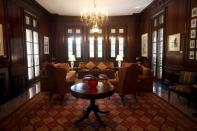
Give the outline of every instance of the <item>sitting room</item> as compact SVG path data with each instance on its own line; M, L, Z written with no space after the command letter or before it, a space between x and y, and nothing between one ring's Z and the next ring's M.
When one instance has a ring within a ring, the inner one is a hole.
M49 131L61 131L70 130L79 131L109 130L126 131L130 130L135 131L175 131L197 131L197 13L197 0L191 0L77 0L76 2L68 0L0 0L0 130L5 131Z

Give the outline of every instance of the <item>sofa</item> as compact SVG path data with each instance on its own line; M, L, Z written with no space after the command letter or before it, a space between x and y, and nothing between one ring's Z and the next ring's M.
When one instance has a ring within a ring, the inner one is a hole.
M150 68L146 67L142 65L139 65L140 67L139 73L137 79L137 92L152 92L153 86L153 79L154 81L153 73ZM127 68L136 63L123 63L121 68ZM114 80L115 82L118 78L119 80L118 75L118 70L115 74L116 78L114 79L110 79L109 82L114 83Z
M115 78L115 73L114 66L113 62L96 62L91 61L87 62L79 62L78 71L78 78L81 79L86 75L89 74L91 74L97 77L99 74L103 74L107 75L108 78Z
M53 64L51 65L58 68L64 69L64 70L66 73L65 82L69 85L75 84L74 83L77 77L77 75L76 71L72 70L71 69L68 63L57 63L55 64L49 63L47 64L45 64L45 66L42 66L41 74L40 76L41 90L43 91L47 91L50 86L51 83L50 82L48 78L48 73L47 75L46 67L49 64Z
M184 97L188 99L188 105L189 105L191 100L194 100L194 102L196 98L195 94L196 96L195 90L197 83L197 72L185 71L180 71L179 77L179 81L175 83L174 83L168 87L168 101L170 101L171 93L171 91L175 92L179 97L179 95Z

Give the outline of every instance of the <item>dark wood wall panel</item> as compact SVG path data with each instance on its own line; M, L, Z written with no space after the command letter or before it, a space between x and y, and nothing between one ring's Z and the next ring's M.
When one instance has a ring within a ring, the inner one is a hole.
M87 27L83 25L84 24L80 21L80 17L65 16L53 15L52 16L52 21L51 25L53 25L52 28L51 34L52 42L52 50L54 50L55 51L53 55L59 63L60 62L65 62L67 59L67 52L65 42L65 30L67 26L78 26L82 27L84 38L85 38L82 44L83 44L83 59L81 60L89 60L88 56L88 52L87 33ZM108 24L103 27L104 31L105 45L103 46L107 47L104 50L104 58L101 60L108 60L110 59L109 55L109 49L110 45L108 38L109 27L126 27L127 33L126 39L125 58L123 58L127 61L135 61L136 56L140 55L139 54L139 43L138 39L136 39L138 36L138 29L137 29L139 25L138 15L136 13L135 15L127 16L123 16L109 17L109 19Z
M184 70L197 71L197 64L193 62L188 61L187 56L187 49L189 33L189 29L188 27L190 20L189 21L190 15L190 8L192 7L196 7L197 1L195 0L157 0L159 1L155 1L141 13L140 14L140 34L141 35L148 32L149 36L149 40L148 44L149 46L149 50L148 55L149 53L149 58L151 59L151 30L151 20L153 16L162 11L166 12L165 13L165 32L164 34L165 40L164 47L165 45L164 58L164 74L165 76L165 72L176 72L182 70ZM176 52L168 51L167 40L168 42L168 36L176 33L180 33L181 35L181 48L179 52Z
M188 70L193 70L197 71L197 61L195 60L196 61L190 60L189 61L187 54L189 53L188 50L187 50L185 54L184 65L184 67ZM186 22L190 23L191 21L191 10L196 7L197 7L197 0L190 0L190 2L188 8L188 21ZM191 27L190 29L190 24L188 24L187 36L189 39L190 35L190 31ZM186 46L185 44L185 49L188 49L189 44L189 40L188 39Z
M186 0L175 0L171 2L170 2L166 9L166 25L165 32L166 30L165 39L166 41L165 46L166 44L165 48L166 52L164 53L166 54L165 59L166 66L168 66L172 65L177 68L183 69L184 61L185 48L187 33L186 35L187 19L187 7L188 1ZM181 34L181 47L180 52L176 52L168 51L167 40L168 42L168 36L171 35L176 34L179 33Z
M9 84L10 82L9 89L9 98L11 98L19 94L28 84L27 78L26 57L25 55L26 53L25 39L24 14L25 11L31 12L33 14L37 17L38 17L39 23L39 29L40 57L40 62L41 64L44 57L45 59L45 55L43 55L43 42L44 36L49 36L49 16L50 14L38 4L34 1L30 0L26 1L27 0L1 0L0 3L0 22L3 21L5 26L4 34L6 34L6 40L5 44L6 44L8 48L6 52L8 52L8 55L7 62L0 60L0 66L5 65L6 68L8 68L9 74Z

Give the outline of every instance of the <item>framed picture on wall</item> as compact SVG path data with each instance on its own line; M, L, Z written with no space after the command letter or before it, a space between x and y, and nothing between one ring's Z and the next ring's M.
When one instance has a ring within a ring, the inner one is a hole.
M196 30L194 29L192 29L190 33L190 38L196 38Z
M190 44L189 48L195 48L195 40L190 40Z
M192 17L196 17L197 15L197 7L196 7L192 9Z
M189 59L192 60L194 59L194 51L189 51Z
M1 23L0 26L0 56L4 56L4 49L3 36L3 28Z
M180 33L177 34L169 35L168 38L168 51L180 51L180 36L181 38Z
M49 54L49 37L45 36L44 37L44 54Z
M141 56L146 57L148 57L148 33L144 33L146 34L141 35Z
M195 28L197 23L197 19L192 19L191 22L191 28Z

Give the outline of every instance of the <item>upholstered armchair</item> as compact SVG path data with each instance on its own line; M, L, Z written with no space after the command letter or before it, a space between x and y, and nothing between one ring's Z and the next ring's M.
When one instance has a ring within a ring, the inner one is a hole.
M171 91L176 92L178 96L180 95L187 98L188 100L188 104L189 104L192 97L192 85L197 83L196 78L196 72L181 71L180 74L179 78L179 82L174 84L171 86L169 86L168 93L168 101L170 101Z
M137 80L138 84L136 85L138 85L137 92L152 92L153 86L153 82L154 78L153 73L150 68L146 67L142 65L138 65L140 66L140 74L138 76ZM124 63L123 62L122 67L129 67L133 64L136 64L134 63Z
M77 77L77 74L75 70L70 69L70 67L68 63L59 63L55 64L49 63L43 68L42 68L40 77L41 89L43 91L48 90L48 87L49 89L51 85L51 81L48 80L48 75L46 70L46 66L49 64L53 66L54 67L65 69L63 70L66 72L66 76L64 81L66 81L67 86L72 86L70 85L74 84L75 81Z
M125 103L124 102L124 96L130 94L134 94L136 102L137 102L136 94L137 88L136 90L137 86L137 79L140 72L140 66L139 66L136 64L132 64L131 66L122 68L119 68L117 74L118 75L116 79L114 80L110 80L108 81L116 87L116 91L120 96L124 106Z
M57 93L58 94L60 95L61 99L60 103L62 103L62 102L67 90L66 88L67 88L65 79L66 77L66 72L63 68L55 67L54 65L50 64L49 63L46 67L47 76L47 80L49 83L47 88L45 88L45 91L49 91L49 100L51 101L53 94Z

